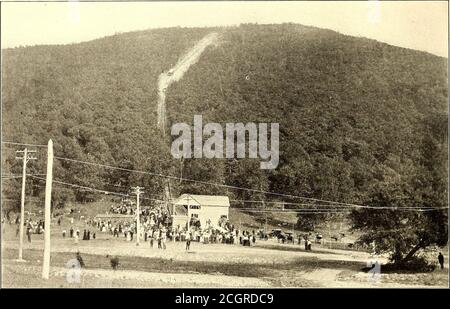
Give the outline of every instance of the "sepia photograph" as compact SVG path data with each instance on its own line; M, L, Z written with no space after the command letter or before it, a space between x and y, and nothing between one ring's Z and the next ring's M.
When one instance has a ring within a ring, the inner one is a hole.
M179 1L105 2L71 1L1 1L1 289L48 288L66 289L113 288L189 289L170 300L174 304L253 303L271 304L277 302L271 288L298 288L441 289L449 287L448 150L448 1ZM224 289L254 289L254 294L219 294L214 299L195 290Z

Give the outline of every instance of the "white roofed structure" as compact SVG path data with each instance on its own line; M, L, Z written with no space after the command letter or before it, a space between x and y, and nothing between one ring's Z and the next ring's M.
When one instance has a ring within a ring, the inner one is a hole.
M189 218L195 218L199 220L202 228L206 227L207 225L218 226L219 220L224 217L228 219L230 203L228 196L206 195L183 194L178 198L173 201L173 226L175 227L179 224L181 228L185 226Z

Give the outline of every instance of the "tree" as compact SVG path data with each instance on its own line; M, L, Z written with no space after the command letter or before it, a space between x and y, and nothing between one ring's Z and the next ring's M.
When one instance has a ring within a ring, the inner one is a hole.
M419 147L414 159L406 162L399 166L393 166L392 162L397 160L386 160L391 167L382 164L377 177L378 181L373 185L366 202L371 205L382 207L391 207L391 209L362 209L353 211L351 217L353 224L353 228L362 230L364 233L359 241L366 244L375 243L375 252L380 253L387 252L391 254L390 258L393 263L401 266L405 266L412 261L417 253L431 245L444 246L448 243L448 206L447 202L448 186L446 177L448 153L447 134L447 118L437 115L432 115L425 118L419 129L422 135L416 135ZM429 207L426 211L409 210L405 207ZM416 162L421 162L418 166Z
M298 215L297 213L297 218L296 229L303 230L308 232L310 231L314 231L316 224L322 221L324 216L323 214L311 214L299 213Z

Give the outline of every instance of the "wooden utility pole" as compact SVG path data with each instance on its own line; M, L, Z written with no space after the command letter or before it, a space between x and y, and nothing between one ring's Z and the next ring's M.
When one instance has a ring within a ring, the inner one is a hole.
M46 176L45 199L45 210L44 243L44 255L43 260L42 279L49 279L50 267L50 259L51 245L50 241L51 217L51 204L52 182L53 154L53 143L51 139L48 141L47 160L47 172Z
M132 187L137 198L136 203L137 208L136 213L137 211L137 222L136 231L137 229L136 236L136 246L139 246L140 244L140 194L144 193L144 192L140 190L145 188L137 186L136 187Z
M264 230L265 228L265 234L267 234L267 230L268 216L266 211L265 216L265 225Z
M329 229L329 233L330 243L329 247L331 250L332 246L332 240L331 236L332 238L331 229L331 222L329 221L328 225Z
M262 204L262 210L264 211L265 215L264 231L264 234L267 234L267 214L265 201L263 199Z
M26 147L24 150L17 151L15 152L19 154L23 154L22 156L18 156L15 158L23 161L22 179L21 198L21 199L20 222L19 233L19 261L23 261L23 243L24 221L25 223L24 216L25 193L26 177L26 168L28 161L37 159L30 154L37 152L34 150L28 150Z
M172 216L173 214L173 207L169 207L169 204L171 200L170 183L168 179L165 184L165 192L164 190L165 195L164 197L167 211L170 213L172 212Z
M180 177L179 182L181 183L183 178L183 174L184 160L182 157L180 160Z
M187 223L187 230L189 234L190 228L190 210L189 212L190 207L189 203L190 197L188 194L186 198L187 202L187 214L188 218Z

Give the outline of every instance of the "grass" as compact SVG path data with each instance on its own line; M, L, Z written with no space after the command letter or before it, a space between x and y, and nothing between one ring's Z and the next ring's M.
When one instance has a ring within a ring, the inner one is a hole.
M224 275L246 277L260 277L269 274L264 271L267 265L262 265L246 263L234 264L210 262L176 261L159 258L154 258L126 256L117 256L120 264L117 269L150 272L173 273L192 273L215 274L219 273ZM106 269L111 270L111 257L89 254L81 254L87 269ZM65 267L66 263L71 259L75 258L74 253L64 252L52 252L51 257L51 261L53 266ZM39 261L42 257L42 252L39 250L24 250L24 259L30 261L30 265L40 265ZM14 249L5 249L3 253L3 259L16 259L18 252Z
M330 250L315 250L313 245L313 252L305 252L302 246L295 246L261 242L257 242L257 246L247 249L248 257L244 252L243 259L249 258L240 262L223 259L216 259L216 254L221 255L220 250L202 261L189 261L164 257L155 257L133 256L122 251L115 250L120 264L118 269L124 271L133 271L153 273L198 274L220 275L262 279L276 287L301 287L322 286L321 278L311 280L301 277L306 273L311 273L317 270L332 270L340 272L337 280L354 281L355 276L364 278L366 263L357 260L353 261L341 261L338 256L345 257L346 252ZM3 276L3 285L21 287L74 287L66 284L65 278L57 278L51 283L40 280L40 271L42 255L42 250L28 248L24 250L24 258L28 261L25 266L12 262L18 255L17 249L2 247ZM395 284L415 284L419 286L448 286L448 272L438 270L428 273L417 273L394 272L382 268L383 282ZM145 282L141 284L125 279L119 282L93 277L80 286L85 287L133 287L142 286L151 287L155 282ZM111 256L97 254L90 250L91 254L81 253L87 269L111 270ZM67 262L75 257L74 252L52 252L51 259L52 266L64 268ZM250 262L252 249L259 250L263 249L280 259L275 258L273 262L262 262L257 258ZM63 228L68 230L71 225L67 215L60 226L56 225L56 219L52 224L52 235L56 236L55 246L61 239L61 232ZM2 236L3 240L16 241L15 225L5 225L6 231ZM98 242L104 246L115 246L115 240L111 241L106 234L98 233ZM253 218L249 215L231 209L233 217L244 219L251 225ZM83 231L84 222L75 219L74 226ZM108 207L108 201L96 205L96 209ZM36 239L42 242L42 235L33 235L33 244ZM164 286L171 286L176 287L176 282L166 282ZM237 248L236 254L240 257L242 251ZM91 247L97 243L82 243ZM333 286L335 282L329 281L327 286ZM292 256L296 252L300 253L300 257ZM22 267L31 267L24 271ZM330 259L323 255L330 254ZM66 245L63 240L60 245ZM86 204L80 210L85 209ZM294 258L283 258L290 256Z
M262 279L274 286L281 287L309 287L333 284L337 282L322 282L321 278L305 279L303 274L310 273L314 275L314 271L327 269L337 271L339 275L337 280L345 282L350 280L358 287L358 282L354 282L354 277L359 274L360 280L365 280L364 274L365 262L355 261L321 259L316 256L296 258L288 262L258 263L228 263L212 261L184 261L152 257L146 257L119 255L117 257L120 263L119 270L155 273L198 274L220 275ZM42 254L42 250L28 249L24 250L24 257L27 262L23 264L14 261L18 253L16 249L8 248L3 248L2 253L3 265L3 285L21 287L75 287L72 285L68 285L64 277L52 277L51 283L41 279L39 270L36 274L36 269L40 270ZM384 283L395 284L414 284L418 286L440 286L444 287L448 285L448 273L439 270L429 273L386 273L382 271ZM156 282L134 282L130 280L121 278L120 280L93 277L89 277L78 287L135 287L142 286L151 287ZM87 269L111 270L111 256L81 253ZM74 253L66 252L52 252L51 257L52 266L65 268L67 261L76 257ZM176 287L176 281L164 285Z
M305 258L300 258L288 263L274 263L270 264L266 263L234 263L236 264L199 261L176 261L169 259L140 257L134 256L117 256L121 266L117 269L150 272L173 273L187 273L220 274L229 276L248 277L270 277L274 271L302 271L307 272L312 271L318 268L341 269L346 269L356 271L360 271L365 265L359 262L345 261L325 260L319 259L313 256ZM110 262L113 257L89 254L81 254L87 269L112 269ZM75 258L75 254L67 252L52 252L51 257L52 266L64 267L69 260ZM24 250L24 259L30 261L30 265L41 265L39 260L42 258L42 251L38 250ZM3 259L15 259L17 256L17 249L5 249L3 252Z
M69 283L64 276L53 276L48 280L41 279L41 275L38 267L27 267L27 269L31 269L31 271L17 271L10 265L3 268L2 287L38 288L105 288L103 287L112 288L123 288L136 287L140 283L135 280L122 278L118 279L98 278L91 276L88 278L82 278L80 283ZM147 282L142 286L149 287L159 287L158 285ZM177 287L174 283L173 285L167 287ZM25 266L19 266L23 268Z

